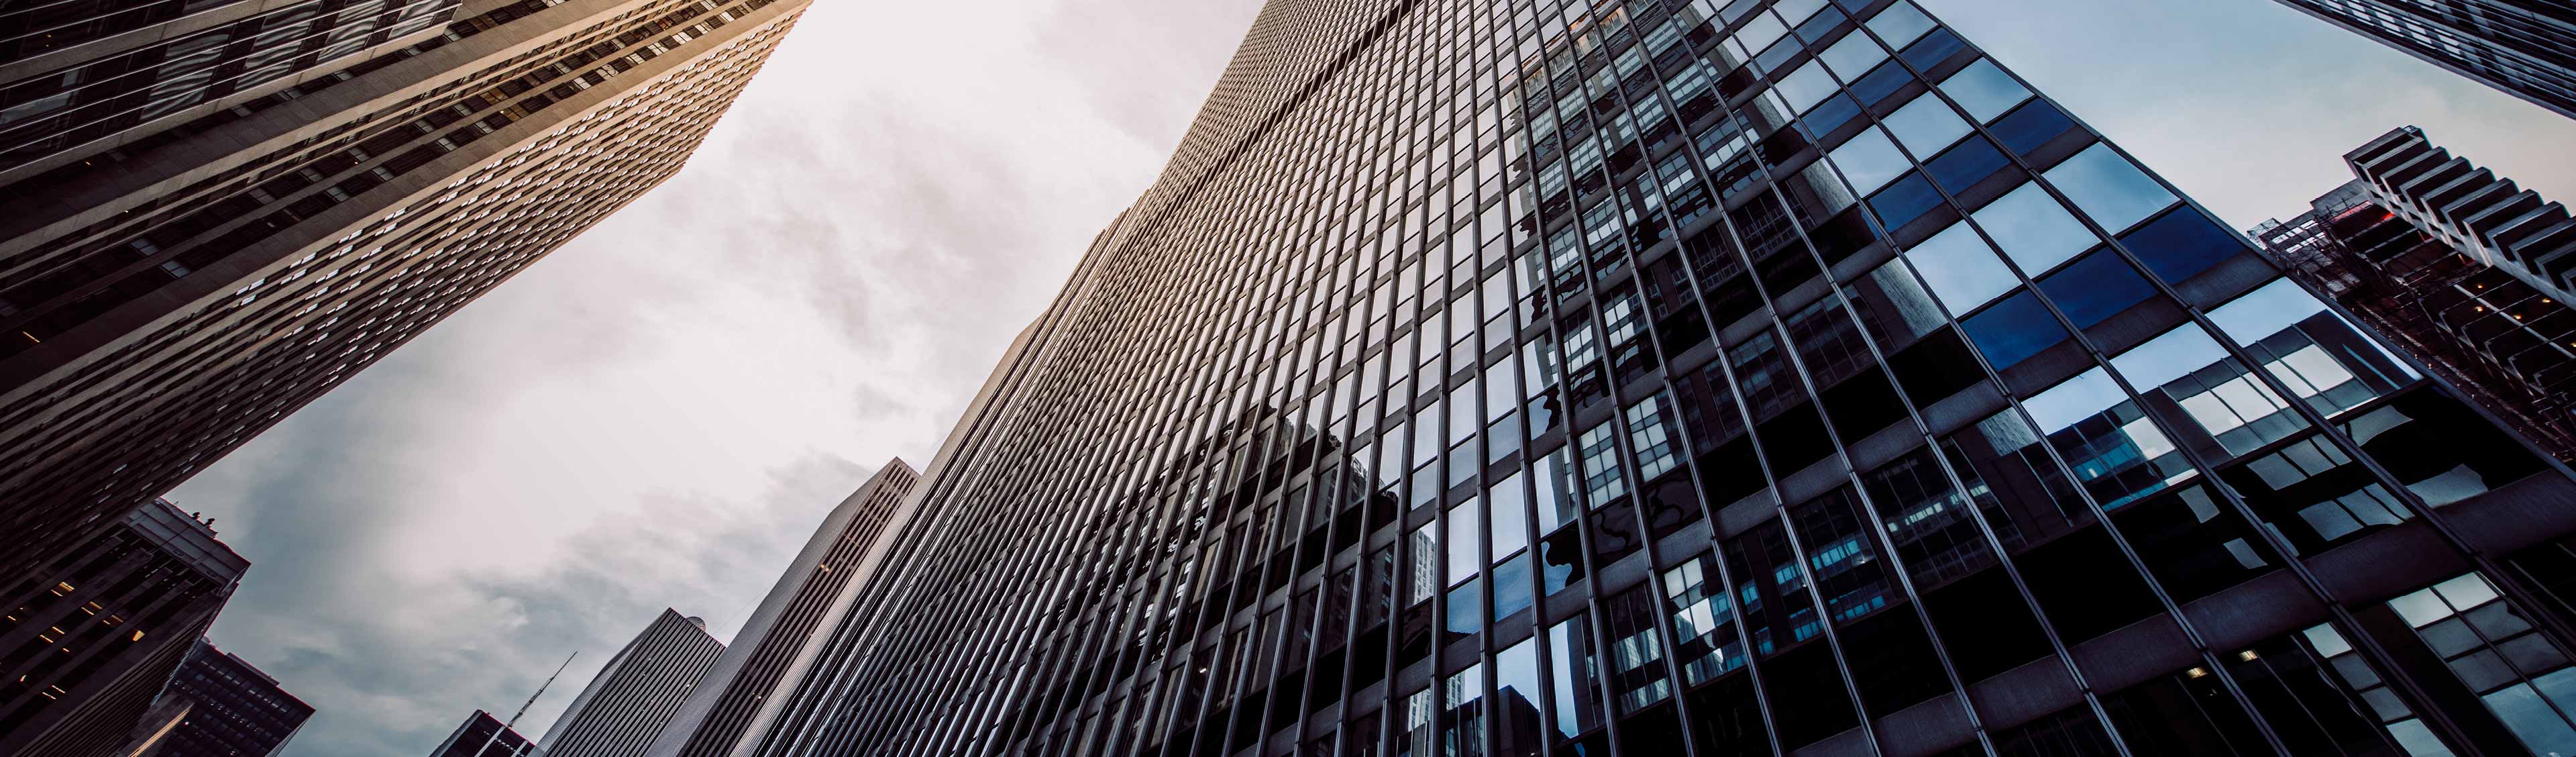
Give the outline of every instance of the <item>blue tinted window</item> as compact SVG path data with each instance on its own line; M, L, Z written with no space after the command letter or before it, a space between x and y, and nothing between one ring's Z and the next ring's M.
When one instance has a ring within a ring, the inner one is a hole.
M1805 115L1800 124L1811 140L1820 140L1827 134L1847 123L1861 112L1861 108L1848 97L1838 93Z
M2065 340L2068 335L2030 290L2024 290L1965 320L1962 325L1972 341L1997 371L2003 370Z
M1964 42L1947 28L1935 30L1903 51L1899 57L1918 68L1927 69L1965 48Z
M2218 226L2196 210L2186 206L2171 211L2120 237L2120 241L2155 275L2168 282L2178 283L2230 257L2247 251L2245 245L2231 232Z
M1868 203L1888 229L1895 229L1914 219L1943 202L1940 195L1920 172L1912 172L1871 198Z
M2075 127L2075 123L2055 107L2044 101L2034 100L1995 122L1990 128L1994 136L2017 155L2025 155L2058 136Z
M2010 161L1987 140L1981 137L1971 138L1936 157L1925 168L1942 188L1957 194L2008 165Z
M1469 581L1449 591L1445 630L1457 634L1471 634L1479 632L1483 624L1482 599L1482 590L1477 581Z
M2129 265L2106 247L2096 249L2058 272L2041 279L2038 286L2078 328L2088 328L2127 308L2154 296L2155 289Z
M1892 61L1883 64L1849 85L1848 89L1852 95L1864 104L1873 104L1893 94L1905 85L1914 81L1913 75L1902 66Z
M1494 574L1495 582L1493 618L1500 620L1530 606L1533 602L1530 586L1530 556L1523 555L1496 565Z

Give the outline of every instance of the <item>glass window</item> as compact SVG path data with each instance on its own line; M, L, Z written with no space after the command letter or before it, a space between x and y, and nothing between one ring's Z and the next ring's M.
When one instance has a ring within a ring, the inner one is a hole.
M2182 458L2175 444L2128 397L2103 368L2097 367L2032 397L2024 404L2052 446L2060 452L2079 484L2092 493L2105 510L2111 510L2188 478L2195 470Z
M1556 730L1560 739L1569 739L1600 727L1603 723L1601 686L1594 657L1596 651L1584 616L1577 616L1550 627L1547 634L1551 663L1551 689L1554 699Z
M1927 162L1926 169L1930 176L1942 187L1955 195L1963 193L1975 185L2009 166L2009 160L1984 137L1972 137Z
M1442 687L1443 695L1442 731L1447 757L1482 757L1482 746L1484 686L1482 664L1473 665L1446 679Z
M1407 694L1403 699L1403 729L1398 736L1395 753L1399 757L1434 757L1440 754L1436 741L1435 706L1431 689L1426 688Z
M2042 173L2052 183L2102 228L2115 231L2122 230L2176 202L2176 197L2105 143L2096 144Z
M1592 507L1600 507L1625 494L1628 490L1620 467L1617 448L1615 442L1616 424L1605 422L1581 433L1579 440L1586 498Z
M2300 554L2313 554L2412 518L2412 512L2360 464L2322 438L2311 436L2281 449L2219 472L2219 477L2240 494L2249 507Z
M1453 585L1476 576L1484 563L1480 550L1480 540L1476 538L1482 529L1478 514L1482 509L1477 502L1471 501L1449 508L1446 514L1448 555L1444 574L1446 582Z
M1795 112L1803 112L1828 96L1837 92L1841 89L1826 72L1820 63L1812 61L1779 80L1772 90Z
M1885 118L1884 123L1909 152L1917 156L1928 156L1936 153L1971 132L1971 127L1937 96L1929 93L1917 97Z
M1516 472L1488 489L1486 500L1489 508L1492 551L1499 556L1507 556L1525 547L1528 539L1528 517L1521 473Z
M1895 146L1881 130L1873 128L1863 131L1830 153L1834 165L1851 183L1855 191L1862 194L1870 193L1911 168L1912 164Z
M2034 181L2023 185L1974 213L1973 217L2002 250L2025 271L2036 273L2044 271L2098 244L2099 240Z
M2143 392L2161 392L2179 406L2183 414L2216 439L2229 454L2212 457L2233 457L2308 427L2305 419L2291 411L2289 404L2251 374L2198 325L2186 323L2115 358L2111 364Z
M1876 212L1885 226L1890 229L1899 228L1943 204L1944 200L1928 179L1918 172L1910 174L1869 199L1870 208Z
M1970 312L2017 286L2021 282L1968 223L1956 223L1906 252L1905 256L1922 275L1934 295L1954 313Z
M1878 63L1888 58L1888 53L1866 34L1849 34L1820 54L1819 59L1835 73L1848 81L1859 78Z
M1534 600L1531 584L1531 557L1525 553L1499 561L1494 568L1494 596L1493 619L1499 621L1531 606Z
M1962 328L1996 371L2004 370L2066 340L2068 334L2032 292L2024 290L1962 321Z
M2509 437L2474 411L2434 387L2424 387L2360 415L2339 422L2358 446L2407 488L2437 508L2504 486L2545 469L2545 464L2519 442Z
M1572 494L1576 479L1570 463L1571 451L1567 448L1559 448L1544 458L1535 461L1535 508L1541 534L1551 533L1564 524L1572 522L1579 514L1579 502Z
M1663 648L1655 626L1654 615L1658 599L1651 594L1651 581L1604 601L1604 618L1607 623L1613 665L1611 679L1623 714L1632 713L1663 700L1671 694L1670 682L1663 670Z
M1437 523L1426 523L1412 533L1408 550L1410 569L1407 574L1405 605L1409 607L1427 602L1438 592L1437 578L1440 574L1434 566L1439 565L1439 532Z
M1496 754L1506 757L1539 754L1541 746L1533 741L1546 727L1540 721L1542 689L1537 647L1540 642L1535 636L1498 652L1494 662L1494 716L1497 721L1493 734Z
M2042 278L2037 286L2079 328L2089 328L2157 294L2153 286L2108 248L2097 249L2061 270Z
M2072 120L2048 102L2034 100L2015 110L1989 127L1990 132L2008 149L2017 155L2027 156L2033 151L2077 126Z
M1715 581L1717 568L1712 555L1704 554L1663 573L1667 596L1667 610L1673 619L1677 637L1676 661L1681 665L1686 684L1695 685L1742 667L1745 662L1745 653L1734 620L1729 595L1722 582Z
M2568 754L2576 752L2576 671L2565 652L2533 627L2516 608L2504 602L2481 574L2469 572L2392 600L2389 604L2451 669L2534 754Z
M2177 209L2120 236L2120 241L2154 274L2167 282L2179 283L2235 255L2250 250L2233 232L2221 227L2196 210L2185 207Z
M1642 480L1650 482L1679 466L1681 451L1677 440L1673 437L1669 421L1675 413L1669 393L1660 392L1626 409L1625 418Z
M1940 84L1940 89L1959 103L1967 113L1981 123L1993 119L2032 97L2032 93L1994 64L1991 59L1981 59L1959 71Z
M1867 21L1866 26L1879 36L1890 47L1901 49L1933 28L1936 24L1911 2L1900 0Z

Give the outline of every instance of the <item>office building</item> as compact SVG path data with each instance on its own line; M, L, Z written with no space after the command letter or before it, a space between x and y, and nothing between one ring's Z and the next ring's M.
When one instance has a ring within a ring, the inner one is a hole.
M819 626L844 585L863 572L858 561L878 539L918 480L916 471L899 459L890 460L826 517L717 660L647 750L652 757L728 757L742 734L811 669Z
M0 616L0 755L11 757L91 757L128 741L158 695L231 595L249 563L219 541L209 523L157 498L124 516L112 530L43 558L38 569L18 577L0 601L9 610Z
M2565 116L2576 117L2576 8L2561 0L2279 0L2289 6L2450 71L2472 79Z
M2483 418L2253 251L2251 244L1910 0L1419 0L1267 3L1160 178L1098 237L1066 287L991 377L870 559L887 567L848 589L821 671L743 745L767 755L2098 755L2539 754L2576 752L2568 654L2576 490L2565 469Z
M2269 222L2252 233L2265 253L2295 278L2332 298L2474 402L2560 460L2576 459L2576 407L2567 399L2576 389L2576 313L2564 300L2565 278L2549 274L2576 261L2576 225L2561 206L2429 143L2417 128L2397 128L2344 156L2359 177L2311 203L2311 210L2287 222Z
M17 569L42 547L81 539L118 513L169 489L673 174L807 6L807 0L312 0L308 2L172 1L118 8L59 2L0 12L0 35L53 27L56 14L96 39L0 63L0 240L0 486L16 506L0 516L0 569Z
M489 713L478 709L430 753L428 757L533 757L539 754L538 746Z
M539 743L540 753L549 757L641 757L724 650L724 645L706 632L702 618L682 616L668 608L616 653L549 728Z
M154 757L263 757L279 750L315 711L313 707L282 688L279 682L240 657L220 650L209 641L201 643L185 660L161 696L162 701L186 701L192 709L180 722Z

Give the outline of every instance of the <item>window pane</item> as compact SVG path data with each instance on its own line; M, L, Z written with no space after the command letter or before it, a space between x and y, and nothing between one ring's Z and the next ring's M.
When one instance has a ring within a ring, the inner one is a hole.
M1601 689L1594 661L1595 650L1585 617L1579 615L1549 628L1548 642L1551 659L1551 690L1554 698L1556 729L1561 738L1570 738L1599 727L1603 721Z
M1965 193L1968 189L2009 166L2010 161L1987 140L1981 137L1973 137L1934 158L1926 166L1929 175L1942 187L1955 195Z
M2025 184L1974 213L1973 217L2002 250L2026 271L2034 274L2047 270L2100 242L2036 182Z
M1833 164L1851 183L1855 191L1862 194L1870 193L1911 168L1912 164L1879 129L1867 129L1830 153Z
M2075 128L2075 123L2063 113L2047 102L2033 100L1989 126L1991 133L2016 155L2028 156L2031 152L2055 138Z
M2175 196L2153 180L2131 162L2117 154L2107 143L2098 143L2042 173L2102 228L2117 232L2176 202Z
M1888 229L1895 229L1901 227L1942 204L1943 199L1930 182L1921 173L1913 173L1897 181L1891 186L1870 198L1869 205Z
M1922 275L1935 296L1954 313L1970 312L2017 286L2021 282L1968 223L1956 223L1907 252L1905 256Z
M1934 22L1912 3L1901 0L1865 22L1869 29L1879 35L1888 46L1901 49L1934 27Z
M1979 122L1989 121L2031 97L2031 92L2014 80L1988 59L1981 59L1955 73L1939 87Z
M1779 80L1772 90L1795 112L1803 112L1827 96L1840 90L1819 62L1810 62Z
M2089 328L2134 305L2156 295L2154 288L2130 266L2107 248L2099 248L2064 269L2041 279L2038 287L2079 328Z
M2235 255L2249 251L2248 247L2233 233L2219 226L2197 211L2187 207L2176 209L2121 236L2120 240L2153 274L2170 283L2179 283Z
M1494 665L1494 716L1497 722L1493 737L1498 755L1509 756L1537 754L1541 745L1530 741L1546 727L1539 721L1542 689L1537 648L1539 641L1532 637L1497 653Z
M1872 66L1888 57L1888 53L1866 34L1849 34L1820 54L1819 58L1838 75L1847 80L1855 79L1868 72Z
M1488 489L1486 500L1488 507L1491 536L1492 552L1497 558L1510 555L1526 547L1528 540L1528 519L1526 498L1523 492L1523 476L1516 472Z
M1997 372L2006 369L2067 339L2067 333L2032 292L2025 290L1963 321L1962 325L1971 340Z
M1971 131L1971 127L1937 96L1925 93L1886 117L1884 123L1907 150L1918 157L1935 154Z

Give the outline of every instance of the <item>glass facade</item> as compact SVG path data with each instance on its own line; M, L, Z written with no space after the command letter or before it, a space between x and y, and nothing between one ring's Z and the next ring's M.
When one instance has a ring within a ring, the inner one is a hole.
M885 550L901 574L854 588L828 664L757 740L760 754L1301 755L2462 755L2561 751L2576 695L2564 670L2576 484L2253 253L2247 242L1910 0L1427 0L1269 5L1160 181L1098 239L1074 280L1005 361L925 476L917 512Z
M2466 76L2566 116L2576 117L2576 10L2557 0L2279 0L2286 4L2462 75Z

